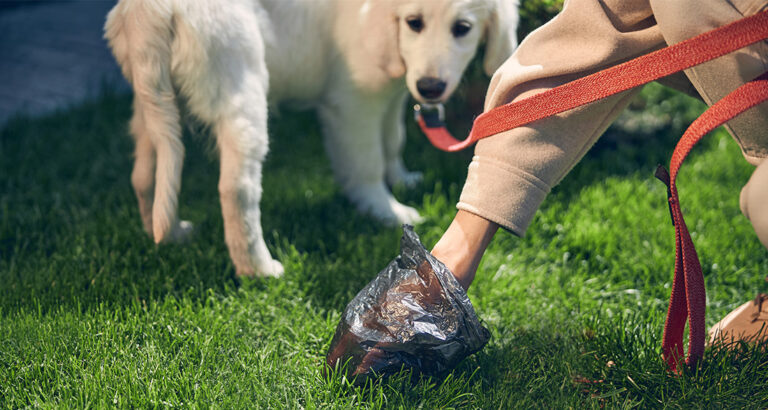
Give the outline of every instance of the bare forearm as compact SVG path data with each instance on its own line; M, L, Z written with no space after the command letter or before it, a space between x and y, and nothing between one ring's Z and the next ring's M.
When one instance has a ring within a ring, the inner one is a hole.
M473 281L477 268L487 247L498 229L499 225L467 211L459 210L451 224L431 252L435 257L446 265L454 274L463 287L467 289Z

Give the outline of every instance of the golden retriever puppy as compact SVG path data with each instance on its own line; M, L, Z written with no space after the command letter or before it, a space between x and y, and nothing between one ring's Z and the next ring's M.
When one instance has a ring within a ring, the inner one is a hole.
M121 0L108 14L104 35L134 92L134 110L130 129L136 145L132 179L144 227L157 243L182 239L190 233L193 224L177 218L177 198L180 188L184 148L182 144L178 102L183 100L186 110L213 130L220 157L219 191L228 249L238 275L281 276L284 267L270 255L263 238L260 211L262 163L268 151L267 115L270 103L297 102L316 108L323 128L326 148L338 183L356 208L388 223L413 223L420 219L417 211L396 201L386 185L416 183L421 175L407 171L400 157L404 139L404 105L408 93L423 103L444 102L455 89L464 70L482 39L486 43L484 69L490 75L516 48L517 5L515 0Z

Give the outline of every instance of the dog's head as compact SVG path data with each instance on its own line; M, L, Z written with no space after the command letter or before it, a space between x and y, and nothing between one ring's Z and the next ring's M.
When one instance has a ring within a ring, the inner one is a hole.
M485 42L484 69L489 76L507 59L517 45L516 29L518 21L517 0L365 0L360 10L360 19L366 32L363 46L381 73L385 73L389 78L396 78L404 75L409 90L415 99L423 103L437 103L445 101L455 90L465 69L472 58L481 42Z

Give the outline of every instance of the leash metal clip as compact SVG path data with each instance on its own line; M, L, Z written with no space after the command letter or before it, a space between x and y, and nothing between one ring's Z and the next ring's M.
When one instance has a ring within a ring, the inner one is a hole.
M414 112L414 119L418 124L422 118L428 128L434 128L443 127L445 122L445 110L443 104L415 104L413 108Z

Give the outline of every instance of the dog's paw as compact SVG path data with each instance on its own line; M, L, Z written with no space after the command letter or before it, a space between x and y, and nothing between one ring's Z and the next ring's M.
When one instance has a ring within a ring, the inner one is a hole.
M188 241L192 235L194 231L194 225L191 221L182 220L177 223L171 230L169 234L164 238L163 242L170 243L184 243Z
M414 225L419 223L423 221L423 217L421 217L417 210L411 207L398 203L392 208L396 217L396 224L399 225L405 224Z
M421 222L423 219L419 214L417 210L411 207L402 204L393 199L385 204L375 204L368 209L366 212L387 225L394 226L398 226L404 224L414 225Z
M154 238L157 244L180 243L184 243L188 241L194 232L194 224L189 221L182 220L175 223L168 231L168 233L158 240L155 237L151 231L148 232L150 236Z
M402 204L395 199L383 183L372 184L361 184L348 191L348 195L351 201L355 204L359 211L370 215L382 222L389 225L414 224L418 223L423 220L416 209Z
M266 277L278 278L282 277L284 273L284 266L278 261L270 258L268 260L257 263L255 262L253 267L236 268L236 275L239 277L253 277L268 278Z
M261 264L256 267L258 276L265 277L279 278L283 276L284 272L284 268L282 264L277 260L271 259L262 264Z

